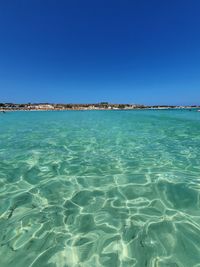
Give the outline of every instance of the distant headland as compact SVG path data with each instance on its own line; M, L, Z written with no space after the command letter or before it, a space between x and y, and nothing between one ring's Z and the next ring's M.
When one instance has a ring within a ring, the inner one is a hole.
M44 103L24 103L20 104L10 103L0 103L0 111L16 111L20 110L25 111L38 111L69 110L123 110L144 109L183 109L200 108L200 105L185 106L167 105L153 105L131 104L114 104L107 102L99 102L101 103L75 104L66 104Z

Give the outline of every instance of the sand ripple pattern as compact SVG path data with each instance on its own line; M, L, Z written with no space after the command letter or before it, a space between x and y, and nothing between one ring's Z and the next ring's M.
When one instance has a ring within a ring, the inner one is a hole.
M200 267L200 113L193 111L172 111L77 111L55 112L15 112L0 116L0 266L5 267L158 267Z

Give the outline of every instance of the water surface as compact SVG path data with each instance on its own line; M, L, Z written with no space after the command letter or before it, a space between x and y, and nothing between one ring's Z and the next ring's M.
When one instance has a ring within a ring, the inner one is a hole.
M0 256L0 266L7 267L131 267L200 267L200 205L199 201L200 185L200 113L186 110L168 110L158 111L146 110L144 111L80 111L46 112L12 112L0 115Z

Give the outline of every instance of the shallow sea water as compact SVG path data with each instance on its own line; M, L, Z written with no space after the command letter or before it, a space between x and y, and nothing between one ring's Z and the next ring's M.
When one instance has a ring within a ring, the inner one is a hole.
M146 111L80 111L46 112L12 112L0 115L0 267L132 267L200 267L200 113L195 111L180 110Z

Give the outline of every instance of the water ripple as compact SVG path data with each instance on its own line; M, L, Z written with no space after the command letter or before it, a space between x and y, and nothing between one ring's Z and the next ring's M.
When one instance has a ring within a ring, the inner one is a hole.
M200 189L199 183L200 179L200 137L200 119L194 112L180 111L129 111L125 112L111 111L69 112L46 112L30 113L24 112L8 114L0 122L0 185L0 266L13 267L17 265L21 267L130 267L200 267L200 203L199 199Z

